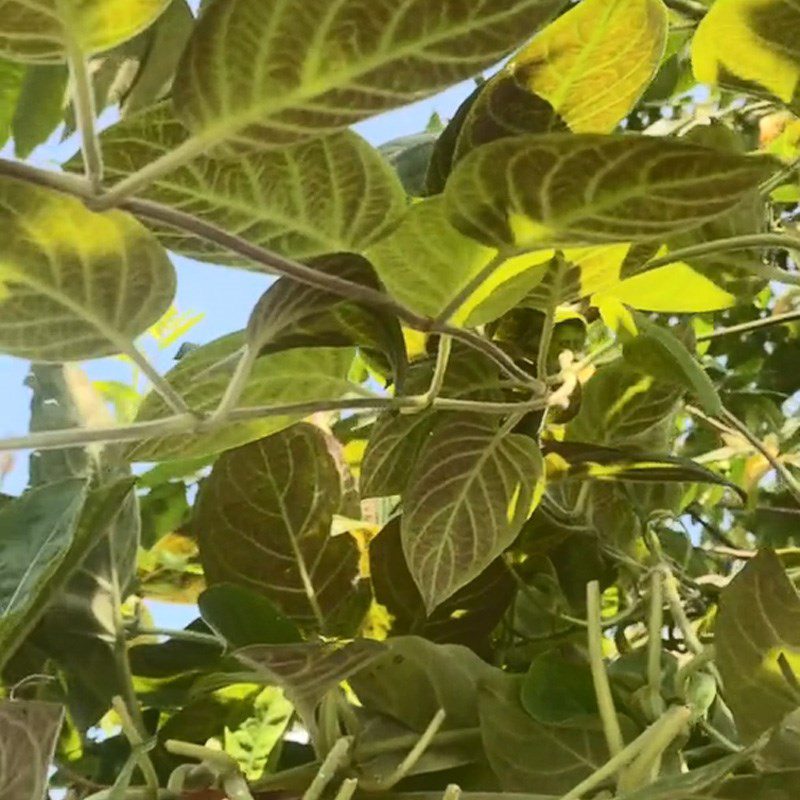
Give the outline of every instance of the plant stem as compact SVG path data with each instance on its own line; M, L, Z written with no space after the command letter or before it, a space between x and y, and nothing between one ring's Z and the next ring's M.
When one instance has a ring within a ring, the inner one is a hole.
M254 365L258 357L258 350L247 343L235 369L234 373L216 409L208 420L209 424L224 421L232 410L236 407L246 387Z
M650 585L650 600L648 622L648 639L647 662L649 708L652 719L656 719L664 713L664 701L661 693L662 671L661 663L662 649L663 607L663 593L662 589L663 573L656 568L651 574Z
M742 333L770 326L800 321L800 310L799 310L779 314L775 314L767 317L712 331L708 333L696 336L696 342L702 342L725 336Z
M331 781L341 769L349 763L351 750L353 741L352 737L343 737L336 742L323 761L311 783L303 794L302 800L318 800Z
M177 630L158 628L145 628L134 626L127 631L133 638L141 636L164 636L177 641L183 641L210 644L214 644L220 647L224 646L222 642L214 635L192 630Z
M685 16L697 21L701 20L707 12L707 9L700 3L693 0L665 0L665 5L675 11Z
M616 757L624 748L624 742L614 704L607 673L605 667L602 649L602 625L600 588L598 581L591 581L587 586L587 601L588 647L591 671L599 711L608 748L611 755Z
M159 788L159 779L152 761L145 747L145 740L139 726L134 721L129 708L129 704L124 701L122 697L117 696L112 699L112 706L120 718L123 732L136 756L136 760L146 785L150 792L149 800L157 800Z
M742 435L767 461L782 479L787 488L800 504L800 485L785 465L777 458L769 450L749 429L749 428L727 409L723 409L721 417L723 421L732 427Z
M629 744L597 770L558 800L580 800L585 794L612 777L646 749L666 748L674 737L673 731L679 724L681 730L691 716L691 710L685 707L678 706L670 709L660 718Z
M67 57L71 81L73 104L77 126L80 136L86 177L93 193L98 194L102 190L103 170L103 161L100 143L96 128L96 112L94 94L87 58L73 36L67 34L66 39ZM63 0L59 0L59 5L64 6ZM64 28L69 32L69 24Z
M555 325L555 308L549 308L545 316L539 342L537 357L537 378L541 381L546 382L548 377L547 362L552 341Z
M122 353L133 361L150 381L154 390L160 395L171 410L177 414L193 414L181 395L179 395L169 382L158 372L145 355L134 343L130 342L121 348Z
M452 338L446 334L439 337L439 343L434 371L429 387L425 393L415 398L408 398L415 400L417 404L406 409L405 413L413 414L430 408L438 397L444 384L452 347Z
M673 620L681 632L687 648L697 655L703 652L704 646L692 627L691 622L686 614L679 591L677 579L669 567L663 561L659 568L663 574L663 589Z
M448 323L470 297L485 281L489 279L504 261L508 256L498 253L465 285L447 305L443 311L436 318L436 322L444 324Z
M419 739L418 733L408 733L389 738L372 741L366 741L357 748L359 757L363 759L371 758L375 756L407 749L413 747ZM479 744L481 740L481 732L479 727L473 727L446 731L437 733L434 740L437 746Z

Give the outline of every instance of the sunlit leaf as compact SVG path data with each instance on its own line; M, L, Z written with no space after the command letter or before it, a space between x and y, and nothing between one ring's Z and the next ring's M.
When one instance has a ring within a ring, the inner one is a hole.
M347 378L352 360L352 351L347 349L310 348L285 351L261 357L256 363L239 404L241 408L268 405L280 405L317 400L321 397L339 398L351 393L354 387ZM219 403L230 380L244 341L244 334L238 333L223 337L189 353L166 376L171 385L181 394L192 409L199 412L210 412ZM278 431L306 415L301 413L293 417L287 414L231 423L216 431L194 436L176 435L151 438L132 445L125 452L131 461L158 461L205 456L246 443ZM141 405L136 421L141 422L169 416L171 412L159 395L151 392Z
M192 525L198 530L201 560L209 583L231 582L261 592L284 614L304 627L323 631L335 625L335 618L347 604L358 569L357 546L348 536L330 536L333 513L339 512L342 496L341 478L323 433L313 425L301 424L220 456L201 491Z
M429 612L481 573L514 539L537 503L543 486L543 461L535 441L525 436L501 431L493 421L479 416L450 419L441 423L425 445L411 482L403 495L405 512L402 523L403 547L409 567Z
M369 116L420 99L492 65L536 31L558 5L550 0L504 0L497 2L454 0L443 5L437 0L405 0L399 3L362 3L355 0L288 0L278 3L265 3L260 0L236 0L227 3L213 2L206 8L179 68L175 89L175 106L183 122L209 142L231 139L257 146L281 144L343 128Z
M800 69L800 48L796 35L800 22L800 10L792 0L717 0L701 22L693 39L692 60L695 75L700 82L712 84L729 83L731 78L761 87L788 104L796 101Z
M730 706L742 737L749 741L776 724L800 706L796 677L793 683L790 676L800 674L800 599L774 551L762 550L722 592L715 632L716 661L724 682L726 701Z
M1 700L0 706L0 792L5 800L44 800L47 794L48 775L64 713L63 707L52 703L28 701Z
M120 211L93 213L75 198L7 178L0 178L0 222L6 242L0 267L0 350L11 355L42 361L67 361L93 358L129 350L131 339L142 333L167 310L175 294L175 272L168 258L151 234L130 216Z
M521 249L547 245L637 241L663 237L700 224L733 208L742 198L777 168L771 158L746 156L704 148L673 139L626 135L554 134L543 136L522 136L499 140L479 148L458 164L445 189L446 214L460 231L488 246Z
M0 4L0 52L13 59L45 63L65 60L70 41L86 55L108 49L132 37L150 25L165 9L170 0L39 0L32 2L25 0L3 0Z
M247 153L232 159L215 158L205 153L159 178L142 192L142 196L186 211L270 250L301 259L339 251L360 251L387 232L405 208L405 195L397 177L378 153L354 132L345 132L278 150ZM102 139L107 176L113 179L121 179L183 144L189 133L174 117L167 103L154 109L131 117L103 132ZM171 227L152 225L165 247L187 256L224 264L252 266L248 261L219 246ZM77 157L70 164L76 170L81 164Z
M547 100L574 132L609 133L626 115L655 75L665 48L667 29L667 10L661 0L583 0L544 29L512 61L509 68L519 82L533 93Z

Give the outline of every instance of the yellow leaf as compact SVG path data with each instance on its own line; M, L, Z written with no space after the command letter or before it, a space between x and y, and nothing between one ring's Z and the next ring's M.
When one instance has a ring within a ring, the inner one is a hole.
M698 81L709 84L724 83L727 76L733 76L739 80L759 85L786 103L790 103L795 96L800 78L800 6L790 0L717 0L701 22L694 37L692 49L692 61L694 73Z
M667 11L661 0L583 0L536 36L510 65L517 78L535 94L546 99L574 132L609 133L627 115L656 73L665 50L668 24Z

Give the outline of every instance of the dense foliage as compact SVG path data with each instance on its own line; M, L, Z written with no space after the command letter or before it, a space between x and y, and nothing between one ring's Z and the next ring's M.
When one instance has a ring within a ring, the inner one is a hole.
M18 497L0 495L0 798L101 800L404 797L458 799L792 800L800 795L800 297L800 232L800 5L789 0L209 0L196 19L185 0L0 0L0 143L11 138L18 160L0 160L0 353L30 361L31 432L0 442L0 452L30 451L30 487ZM266 275L247 328L202 345L191 341L191 321L174 310L176 276L168 252ZM474 90L449 121L375 150L348 126L475 76ZM81 151L55 171L34 168L24 159L58 129L80 136ZM135 369L134 385L89 381L75 362L121 356ZM148 599L196 605L198 619L182 631L155 627ZM165 347L183 340L176 366L159 375L140 344L147 332Z

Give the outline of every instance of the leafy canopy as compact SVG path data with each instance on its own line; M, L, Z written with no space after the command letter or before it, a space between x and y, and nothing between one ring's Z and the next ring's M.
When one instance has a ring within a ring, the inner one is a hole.
M377 797L561 800L794 800L800 786L800 270L800 88L800 14L795 0L202 0L199 13L185 0L0 0L0 140L17 158L0 159L0 354L30 361L31 430L0 442L0 477L28 450L29 487L18 496L0 494L0 797L41 800L53 789L73 800L263 800L281 795L317 800ZM210 341L193 341L197 316L177 311L174 254L262 276L246 327ZM426 129L375 148L350 126L472 79L458 108L441 107ZM78 144L59 170L41 170L25 160L55 133ZM183 630L163 630L152 617L152 600L184 604L197 618ZM131 369L131 380L89 380L80 363L112 356Z

